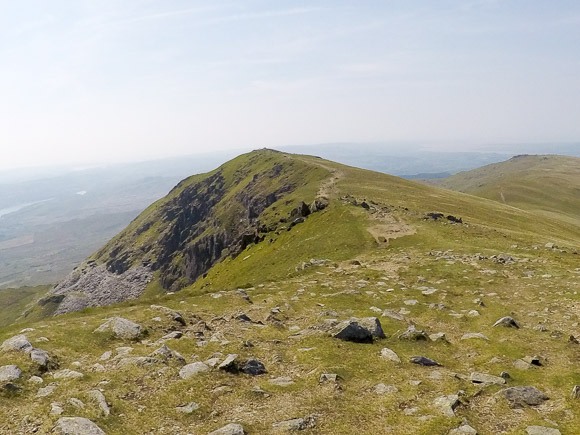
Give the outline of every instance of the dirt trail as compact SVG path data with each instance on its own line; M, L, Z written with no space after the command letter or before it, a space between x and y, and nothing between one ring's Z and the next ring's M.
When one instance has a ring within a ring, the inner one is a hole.
M388 246L388 240L414 234L416 230L404 222L401 218L383 210L378 209L371 212L371 224L367 227L367 231L374 237L377 242ZM321 183L317 196L328 198L333 197L337 198L339 195L337 184L345 175L341 170L323 163L310 161L307 162L315 164L327 170L331 173L330 177ZM383 236L386 241L380 241Z
M417 230L404 222L400 217L390 213L380 211L372 214L372 218L371 225L367 227L367 231L374 237L377 242L387 245L389 240L405 236L415 234ZM384 237L384 242L382 239Z

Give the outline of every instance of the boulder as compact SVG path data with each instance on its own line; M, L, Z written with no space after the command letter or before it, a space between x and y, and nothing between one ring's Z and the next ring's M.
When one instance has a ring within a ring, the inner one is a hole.
M249 359L242 365L241 370L243 373L255 376L260 375L268 373L267 372L263 363L256 359L253 358Z
M477 435L477 431L474 428L467 424L463 424L463 425L453 429L448 432L448 435Z
M181 313L170 308L163 306L155 305L151 305L150 308L161 312L168 318L171 320L176 322L182 325L182 326L186 326L186 322L183 317Z
M2 351L8 352L12 351L19 352L24 352L29 353L33 348L32 344L28 340L25 335L18 335L4 341L0 347L1 352Z
M451 417L455 417L454 411L460 404L458 395L449 395L443 396L437 398L433 401L433 405L437 408L446 416Z
M410 358L410 362L416 364L424 366L442 366L442 365L434 360L431 359L423 356L415 356Z
M92 390L87 393L87 396L95 402L100 410L101 410L102 414L106 417L110 415L110 408L105 397L101 391L97 390Z
M365 328L370 331L373 338L380 339L387 338L383 330L379 319L375 317L364 317L366 318L351 319L357 321L359 325Z
M512 317L508 316L504 316L498 320L494 323L493 327L501 326L511 328L509 327L519 329L520 327L518 323Z
M429 341L429 336L425 331L421 330L417 330L414 325L410 325L408 329L400 334L398 338L401 340L416 341Z
M303 202L300 202L298 206L290 212L290 220L294 220L301 217L307 217L311 212L311 211L308 205Z
M402 362L401 361L398 355L392 350L388 348L383 348L381 351L380 356L381 358L398 363Z
M533 368L529 363L521 359L518 359L514 361L513 365L516 369L523 370L527 370Z
M327 383L331 383L335 384L339 381L340 377L338 374L330 373L324 373L320 375L319 382L320 384Z
M183 379L188 379L192 377L201 373L209 371L209 367L202 362L196 362L183 366L179 372L179 376Z
M470 375L471 382L479 384L489 384L502 385L506 383L505 378L496 376L478 372L472 372Z
M184 357L178 352L171 349L164 344L159 348L152 353L151 356L159 358L166 361L174 361L181 365L185 365L186 361Z
M30 353L30 357L32 361L39 365L41 369L51 369L55 368L56 364L52 363L48 352L37 348L33 348Z
M139 338L142 334L142 327L138 324L129 320L119 317L115 317L110 319L109 319L95 330L94 332L111 332L118 338L134 340Z
M195 410L199 409L200 405L198 403L194 402L190 402L190 403L176 407L176 411L186 414L192 414Z
M121 317L114 317L109 319L95 330L95 332L112 332L116 337L121 338L128 340L135 340L139 338L142 334L142 330L141 325Z
M36 395L37 398L40 398L47 397L53 394L56 389L57 385L55 383L51 383L45 387L39 389Z
M237 373L239 370L237 361L238 355L239 354L228 354L227 356L221 364L219 364L218 369L231 373Z
M441 342L448 343L446 336L446 334L442 332L438 332L440 333L434 333L429 335L429 339L432 341L437 342Z
M53 374L54 379L78 379L83 377L85 376L81 373L73 370L68 369L64 369L58 371Z
M545 427L541 426L537 426L533 425L535 426L530 426L526 427L526 434L529 435L561 435L561 433L558 429Z
M531 386L517 386L515 387L511 387L503 390L503 394L509 402L512 408L521 408L527 406L537 406L550 399L545 394L535 387Z
M221 428L211 432L207 435L245 435L246 433L242 425L238 424L231 423Z
M11 381L19 379L22 377L22 371L15 365L8 365L0 367L0 381Z
M371 331L363 326L362 326L356 321L351 320L347 320L340 323L331 331L331 335L335 338L345 341L348 341L358 343L373 343L373 335Z
M63 435L105 435L105 432L101 429L93 422L87 418L75 417L62 417L57 421L55 426L53 429L53 433Z

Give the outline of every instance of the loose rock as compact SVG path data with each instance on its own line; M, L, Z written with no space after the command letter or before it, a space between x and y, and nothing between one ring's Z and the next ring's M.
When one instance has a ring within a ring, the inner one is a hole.
M53 430L53 433L63 435L105 435L104 431L98 427L95 423L88 419L79 417L62 417L57 422Z
M29 353L33 348L32 344L28 340L25 335L18 335L4 341L0 347L0 351L11 352L9 351L24 352Z
M383 348L380 353L380 357L387 360L395 362L400 363L401 361L398 355L392 350L388 348Z
M424 366L442 366L442 365L434 360L431 359L423 356L415 356L410 359L410 362L416 364Z
M541 404L545 401L550 399L546 395L535 387L531 386L518 386L505 389L503 393L507 400L509 401L512 408L521 408L526 406L536 406Z
M0 381L11 381L19 379L22 377L22 371L15 365L8 365L0 367Z
M209 371L209 367L205 364L201 362L195 362L184 366L180 369L179 376L183 379L188 379L192 377L201 373Z
M526 431L527 435L561 435L561 433L558 429L539 426L527 426Z
M501 326L510 328L508 327L519 329L520 327L518 323L511 317L510 316L506 316L501 318L494 323L493 327Z
M129 339L133 340L139 338L142 333L142 327L136 323L120 317L116 317L109 319L93 332L105 332L109 331L113 332L115 336L124 339Z
M246 433L244 430L242 425L238 424L231 423L221 428L211 432L207 435L245 435Z

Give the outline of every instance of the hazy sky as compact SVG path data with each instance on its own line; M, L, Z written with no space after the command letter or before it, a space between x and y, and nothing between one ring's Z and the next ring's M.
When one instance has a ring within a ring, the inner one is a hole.
M0 0L0 168L61 162L139 159L229 148L354 141L427 141L443 143L580 141L580 2L576 0L467 0L461 1L317 0L210 0Z

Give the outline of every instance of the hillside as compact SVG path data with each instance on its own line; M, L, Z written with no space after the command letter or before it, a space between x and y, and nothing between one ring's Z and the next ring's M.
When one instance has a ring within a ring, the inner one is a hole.
M580 158L563 156L547 155L524 155L514 157L504 162L489 165L473 170L462 172L447 178L434 180L424 180L428 184L433 185L490 199L524 209L539 212L545 215L562 215L574 221L580 219Z
M307 434L393 433L402 434L521 434L534 425L559 431L546 433L574 434L580 420L571 390L580 383L578 329L580 318L580 273L579 264L580 232L568 214L538 212L306 156L262 150L240 156L209 173L189 177L149 208L13 324L0 330L0 370L15 364L23 373L0 382L0 433L73 433L58 428L71 424L94 424L92 433L206 434L230 424L230 430L214 434L264 434L297 431ZM66 420L62 417L80 417L93 421Z

